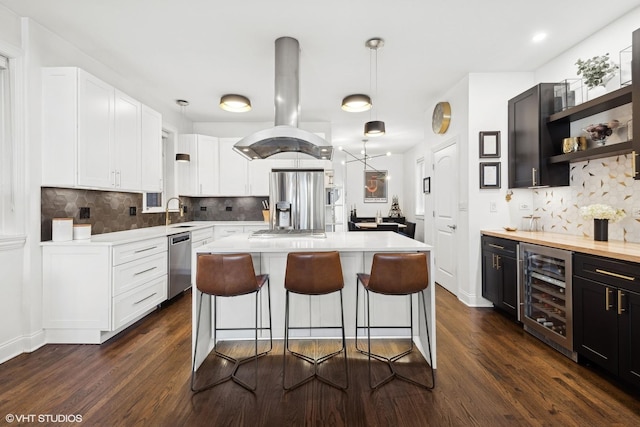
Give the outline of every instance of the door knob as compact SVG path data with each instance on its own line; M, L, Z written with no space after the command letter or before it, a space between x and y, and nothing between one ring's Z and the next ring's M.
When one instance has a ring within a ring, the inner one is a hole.
M456 225L447 225L447 227L453 230L455 230L457 228Z

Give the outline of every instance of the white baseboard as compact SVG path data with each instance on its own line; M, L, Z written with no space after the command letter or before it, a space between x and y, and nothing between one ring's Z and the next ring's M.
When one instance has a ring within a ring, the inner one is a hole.
M17 337L4 343L0 343L0 363L3 363L25 352L29 353L34 351L46 344L45 339L44 331L40 330L30 335Z

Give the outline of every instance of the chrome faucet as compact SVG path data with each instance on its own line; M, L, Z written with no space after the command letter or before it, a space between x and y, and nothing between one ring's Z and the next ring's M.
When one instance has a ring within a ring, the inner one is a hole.
M180 217L184 217L184 212L183 208L184 206L178 197L173 197L169 199L168 199L166 204L165 215L165 225L167 226L171 224L169 216L169 205L170 201L174 200L178 200Z

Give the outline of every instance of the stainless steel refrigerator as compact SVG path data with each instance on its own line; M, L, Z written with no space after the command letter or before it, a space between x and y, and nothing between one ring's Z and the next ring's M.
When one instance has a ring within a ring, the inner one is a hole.
M324 169L273 169L271 173L270 190L270 207L271 213L270 230L299 230L324 232L325 228L324 205Z

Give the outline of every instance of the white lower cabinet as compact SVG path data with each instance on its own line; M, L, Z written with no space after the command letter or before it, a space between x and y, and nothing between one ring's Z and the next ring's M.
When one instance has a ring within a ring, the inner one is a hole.
M167 269L168 249L166 236L118 245L83 245L50 243L43 246L43 323L48 343L102 343L151 311L167 298Z

